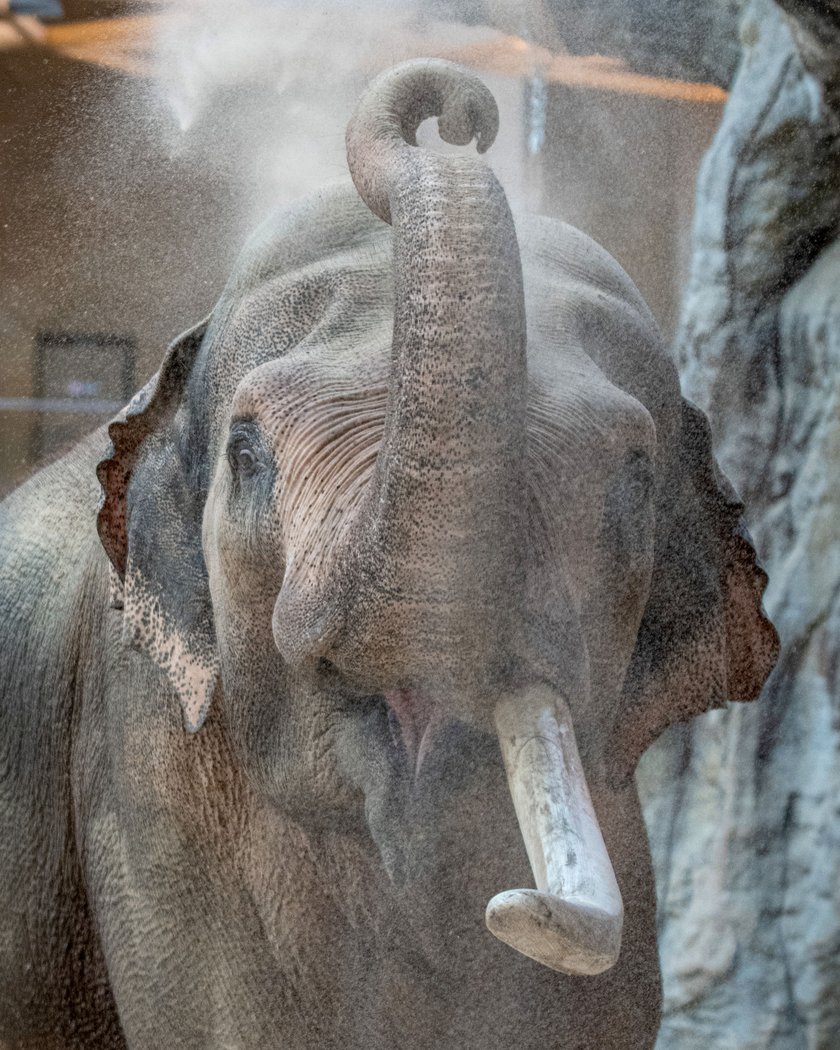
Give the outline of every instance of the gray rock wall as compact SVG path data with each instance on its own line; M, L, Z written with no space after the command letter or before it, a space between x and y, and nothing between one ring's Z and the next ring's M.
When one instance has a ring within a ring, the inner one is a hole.
M425 0L422 9L438 17L493 26L505 32L522 36L556 53L620 55L635 71L729 86L737 64L739 54L738 19L745 0Z
M659 1050L836 1050L840 1045L840 239L840 155L834 78L840 70L840 24L836 4L806 5L787 0L789 20L771 0L752 0L742 23L743 56L719 132L700 172L693 239L693 263L676 344L686 393L710 414L720 462L746 501L752 532L771 578L765 603L782 636L784 654L761 701L712 713L671 731L645 755L639 774L657 871L660 906L660 947L665 978L665 1010Z

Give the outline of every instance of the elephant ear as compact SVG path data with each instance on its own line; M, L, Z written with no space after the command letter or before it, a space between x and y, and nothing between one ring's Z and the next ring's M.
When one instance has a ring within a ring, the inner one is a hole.
M767 580L742 519L743 505L714 460L708 423L702 411L683 399L679 455L672 488L675 495L671 527L663 549L657 555L650 592L624 688L623 700L608 745L609 764L619 782L631 776L642 753L666 727L732 701L750 701L759 694L778 657L779 639L761 604Z
M98 534L110 561L112 607L123 609L123 641L144 652L164 671L179 696L187 729L195 732L203 723L219 675L209 586L201 546L202 492L197 470L190 458L197 450L179 448L176 417L207 326L207 320L179 337L170 347L157 374L107 426L111 446L96 470L103 492L97 519Z

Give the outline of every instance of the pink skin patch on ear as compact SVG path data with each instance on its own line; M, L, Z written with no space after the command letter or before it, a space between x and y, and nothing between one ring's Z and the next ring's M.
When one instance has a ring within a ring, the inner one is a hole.
M134 647L146 653L163 671L178 694L187 731L196 732L205 720L219 674L218 662L214 647L199 637L189 638L169 624L160 607L159 603L144 584L142 576L139 572L129 570L125 577L123 639Z

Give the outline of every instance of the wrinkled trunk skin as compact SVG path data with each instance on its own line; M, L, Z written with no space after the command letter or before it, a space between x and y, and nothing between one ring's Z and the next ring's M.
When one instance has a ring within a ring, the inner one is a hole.
M720 464L744 497L753 534L770 575L767 608L782 637L783 656L764 696L756 705L734 705L671 731L645 755L638 778L649 827L657 878L665 1002L659 1050L687 1050L698 1046L745 1050L835 1049L840 1029L840 831L840 659L840 553L838 549L840 438L840 241L834 239L840 215L840 155L837 131L838 30L816 7L800 22L804 4L785 0L790 20L769 0L750 3L742 26L743 60L717 136L706 158L698 185L693 264L677 341L684 389L711 417Z
M347 129L348 163L358 190L372 211L394 227L395 314L390 386L384 436L370 488L353 525L349 526L324 582L298 585L289 571L276 617L282 654L292 663L314 652L357 682L386 692L419 681L434 697L447 695L449 717L466 716L482 703L484 722L491 724L490 686L509 662L513 627L521 618L520 514L525 438L526 343L522 277L516 234L505 196L493 173L474 156L442 156L413 146L414 131L425 117L438 114L442 137L466 145L475 135L480 152L493 143L498 119L495 102L485 87L446 62L407 65L375 81Z

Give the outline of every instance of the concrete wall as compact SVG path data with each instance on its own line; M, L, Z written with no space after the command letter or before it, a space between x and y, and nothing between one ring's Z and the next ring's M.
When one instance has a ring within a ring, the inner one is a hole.
M35 395L34 343L39 331L114 335L135 341L137 386L155 370L167 341L211 309L238 245L239 216L235 181L167 154L137 86L122 76L59 60L4 56L0 68L0 126L4 142L0 154L0 398ZM7 490L31 470L36 420L30 413L0 412L0 489Z

